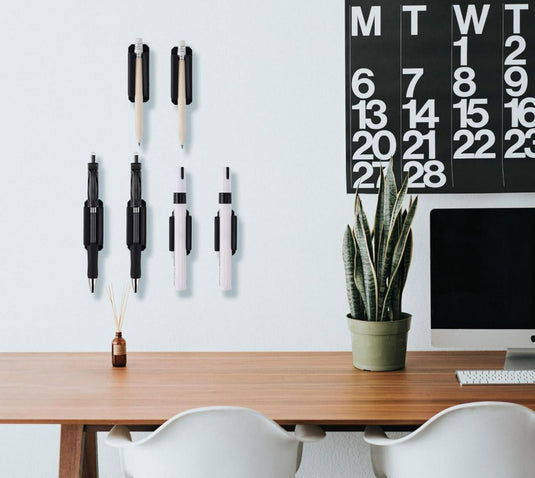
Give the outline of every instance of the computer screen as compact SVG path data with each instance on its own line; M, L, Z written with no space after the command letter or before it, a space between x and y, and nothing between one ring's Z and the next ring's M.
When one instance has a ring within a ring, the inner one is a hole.
M502 208L498 209L436 209L431 212L430 224L431 272L431 324L433 345L446 346L477 346L491 348L521 347L530 348L535 346L535 208Z

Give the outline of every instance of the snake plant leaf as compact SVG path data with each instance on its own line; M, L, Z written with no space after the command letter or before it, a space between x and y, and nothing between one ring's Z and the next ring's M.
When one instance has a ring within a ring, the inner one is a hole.
M379 271L381 267L384 255L384 249L386 241L385 240L385 235L384 224L381 224L378 236L379 236L377 241L378 243L378 249L376 250L375 257L376 271ZM377 225L374 229L378 227Z
M355 255L355 260L354 281L358 291L360 300L360 311L357 311L358 316L354 317L359 319L368 320L367 318L365 304L365 292L366 294L362 261L358 253L358 249L356 245ZM355 234L353 234L354 239L356 244Z
M375 216L374 231L379 231L384 228L383 240L385 240L389 232L392 212L397 196L397 189L393 169L393 160L391 159L385 176L382 168L380 168L379 188L376 211ZM378 250L380 247L380 243L376 241L375 245L376 259L378 256Z
M399 271L394 280L394 282L392 285L392 290L391 290L387 313L388 320L395 320L401 316L401 299L402 291L400 282L401 276L401 271Z
M395 249L391 267L391 274L398 268L402 261L405 251L407 242L409 241L409 236L412 242L411 226L414 220L418 202L418 197L413 202L412 197L408 210L404 215L403 226ZM412 254L412 245L411 248L409 254Z
M391 300L390 296L393 290L393 287L396 282L396 277L399 271L408 238L417 207L418 199L417 197L415 200L410 203L405 220L404 220L401 232L398 240L394 249L390 270L390 280L389 285L383 300L381 315L379 320L383 320L386 305ZM397 320L399 317L393 317L393 320Z
M385 235L385 226L383 223L381 226L381 239L379 243L379 248L377 257L375 262L378 285L378 303L380 307L386 290L386 269L385 265L386 255L387 240L388 238L386 233Z
M396 207L399 211L403 204L403 199L406 193L406 186L400 190L402 198L398 193L393 170L393 161L391 158L385 177L381 170L380 183L380 187L377 204L375 220L374 231L379 231L379 237L376 236L375 247L375 263L377 275L378 289L378 301L380 308L388 286L387 280L390 269L391 259L395 244L392 238L392 229L394 222L396 216L393 216Z
M394 221L398 219L400 211L402 210L403 204L405 200L408 188L408 182L409 176L407 175L404 180L400 189L397 195L393 208L391 217L391 221ZM391 222L391 227L393 225Z
M401 293L405 286L412 257L413 243L412 229L409 233L409 235L403 256L402 261L402 266L403 266L401 278Z
M382 227L384 215L384 194L385 186L384 188L385 179L383 169L382 167L380 168L379 185L377 202L374 221L374 249L376 261L379 256L380 243L381 239Z
M402 307L402 294L406 277L408 270L408 266L405 261L407 255L410 251L412 246L412 232L409 230L409 236L405 248L398 272L393 280L392 290L388 304L389 309L389 320L393 320L401 317ZM401 224L405 221L407 214L405 210L399 219Z
M390 306L392 310L392 316L397 318L401 317L402 307L402 295L406 283L412 255L413 241L412 230L410 230L403 254L399 270L395 278L395 282L391 296ZM406 212L403 217L406 218Z
M391 298L389 302L389 306L391 309L392 317L399 317L401 313L401 300L403 288L403 283L405 275L405 261L407 250L411 247L412 233L410 230L409 235L398 273L397 273L392 286ZM400 230L407 216L407 211L403 211L398 219L399 229Z
M393 241L389 233L388 235L384 234L385 230L385 225L382 226L383 236L380 246L379 256L376 261L376 268L378 287L378 301L379 307L382 307L384 297L386 293L387 287L388 272L390 268L391 259L393 254L394 246L391 245Z
M349 226L347 226L343 240L342 253L345 270L346 284L349 307L350 307L350 313L353 318L359 318L364 316L364 307L355 283L355 272L356 250L354 236Z
M383 309L389 307L388 301L384 301L390 282L391 266L396 244L398 240L401 229L401 212L400 210L395 218L388 218L382 226L384 236L381 243L379 255L376 261L376 266L378 286L378 301L380 309L378 313L380 317L383 316ZM385 235L384 231L388 231ZM389 224L387 227L387 221Z
M370 229L366 214L365 214L360 197L357 197L357 214L361 215L366 235L366 239L370 255L373 260L373 240L372 233Z
M357 253L360 259L358 262L362 267L362 279L363 290L360 289L359 283L357 280L357 287L362 296L366 312L366 316L368 320L377 320L377 307L378 303L377 290L377 280L373 262L368 245L366 234L361 214L357 214L357 218L355 228L355 236L357 247Z
M358 214L357 213L357 209L359 198L359 189L360 183L357 183L354 197L353 212L354 215Z
M384 199L384 218L391 218L394 205L395 204L398 192L394 172L393 159L391 158L386 172L385 179L384 190L385 188Z

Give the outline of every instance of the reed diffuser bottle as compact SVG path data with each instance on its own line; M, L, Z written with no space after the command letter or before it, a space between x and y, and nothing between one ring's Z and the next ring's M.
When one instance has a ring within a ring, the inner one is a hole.
M115 367L125 367L127 362L126 343L125 339L122 336L122 332L116 332L115 337L112 342L112 365Z
M126 286L123 292L119 314L117 314L114 297L113 285L108 286L108 295L112 308L112 310L116 327L116 332L115 337L112 342L112 347L111 351L112 355L112 365L115 367L125 367L127 363L127 359L126 342L122 335L122 330L130 288Z

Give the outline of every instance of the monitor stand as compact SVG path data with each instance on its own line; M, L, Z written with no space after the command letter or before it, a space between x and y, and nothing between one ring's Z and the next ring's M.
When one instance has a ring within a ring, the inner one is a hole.
M504 370L535 370L535 349L527 349L518 348L514 349L507 349L506 357L505 359Z

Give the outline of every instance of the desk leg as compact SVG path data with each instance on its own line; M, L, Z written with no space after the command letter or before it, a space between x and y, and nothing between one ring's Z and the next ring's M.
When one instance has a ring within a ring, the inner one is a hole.
M61 425L60 453L59 472L59 478L80 478L81 474L82 447L83 445L83 425Z
M98 464L97 441L97 433L94 431L89 431L85 430L84 433L83 464L82 467L82 478L98 478Z
M61 425L60 455L59 472L59 478L98 478L97 445L96 432L84 432L84 425Z

